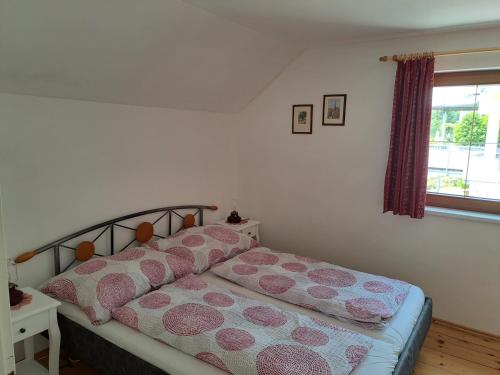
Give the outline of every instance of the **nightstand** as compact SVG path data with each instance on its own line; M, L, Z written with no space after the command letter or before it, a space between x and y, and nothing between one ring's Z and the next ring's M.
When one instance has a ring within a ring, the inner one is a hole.
M57 318L57 308L61 303L30 287L20 289L24 292L32 295L32 301L30 304L23 306L18 310L11 311L11 317L13 344L24 340L25 360L16 363L16 374L23 375L47 374L47 370L34 360L34 336L48 329L49 337L49 375L59 375L59 369L60 332L58 327Z
M217 221L217 225L218 223L238 232L248 235L260 242L260 238L259 229L260 222L252 219L248 219L247 223L239 224L234 224L228 223L224 220Z

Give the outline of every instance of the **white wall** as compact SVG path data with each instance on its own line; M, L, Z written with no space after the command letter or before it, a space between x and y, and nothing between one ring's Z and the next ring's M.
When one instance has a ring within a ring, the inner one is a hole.
M131 212L173 204L217 204L221 210L207 216L208 221L221 217L230 209L236 181L234 116L230 115L117 105L13 95L0 94L0 180L3 190L6 240L8 251L12 256L41 245L89 225ZM19 266L19 283L23 285L35 285L47 278L52 270L52 257L47 253Z
M278 249L292 251L325 259L348 267L403 279L419 285L434 299L436 316L458 323L500 334L500 225L429 216L420 221L382 213L384 178L387 158L391 117L393 88L396 64L378 62L379 55L419 51L496 46L500 37L500 29L391 40L336 47L324 47L309 50L288 67L282 75L243 112L239 149L241 175L238 201L243 212L263 221L262 232L266 244ZM345 127L321 127L322 95L347 93L347 115ZM313 135L291 135L291 107L300 103L314 103ZM438 60L437 69L500 66L499 54Z
M241 114L233 115L128 106L0 94L0 180L4 193L5 229L8 251L12 256L99 221L137 210L178 203L217 203L221 208L211 219L224 216L231 207L234 195L238 196L240 212L263 220L262 233L266 245L318 257L350 267L404 279L422 286L434 298L437 317L500 334L500 226L428 216L421 221L381 213L384 176L388 147L395 64L377 62L380 55L433 49L437 50L497 45L500 38L500 29L487 31L449 34L309 50L298 59ZM346 127L321 127L322 94L348 93ZM291 135L291 105L297 103L314 103L315 117L312 135ZM52 269L52 258L47 254L19 266L20 283L35 285L46 278ZM491 56L440 61L439 69L469 66L493 66L500 60Z

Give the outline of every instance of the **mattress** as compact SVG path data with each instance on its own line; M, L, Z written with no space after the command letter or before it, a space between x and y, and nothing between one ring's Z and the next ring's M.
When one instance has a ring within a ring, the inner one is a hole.
M407 298L389 325L382 330L369 330L361 328L346 322L342 322L314 311L306 309L253 292L219 277L210 272L206 272L200 276L212 283L235 291L239 293L255 299L274 304L286 310L296 311L308 316L315 317L332 322L340 326L362 333L375 339L374 345L366 357L353 373L355 375L388 375L392 373L397 362L398 357L410 335L424 303L424 295L420 288L413 286ZM208 374L226 374L220 370L176 349L132 329L114 320L100 326L92 326L85 314L77 306L64 302L57 310L68 318L114 344L172 375L184 375L199 373Z

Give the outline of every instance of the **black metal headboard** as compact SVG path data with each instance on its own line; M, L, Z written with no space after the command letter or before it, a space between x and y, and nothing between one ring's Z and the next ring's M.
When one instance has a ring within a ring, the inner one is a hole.
M129 214L91 226L68 235L34 250L22 254L15 258L16 263L21 263L26 261L39 254L52 249L54 253L54 266L56 275L68 269L77 259L77 247L68 245L69 242L85 235L101 229L91 240L85 242L92 245L105 234L109 233L109 252L111 255L124 250L133 244L138 240L135 237L117 250L115 240L115 228L136 232L138 228L134 228L123 223L131 219L159 213L159 217L155 218L151 223L147 222L141 224L148 224L151 229L151 237L164 238L176 232L178 229L195 225L203 225L204 215L204 210L217 210L217 206L197 205L179 205L152 209ZM61 270L61 249L72 250L75 254L74 259ZM162 235L154 232L154 225L163 219L167 222L166 235ZM175 217L183 222L175 228L173 221ZM102 256L107 254L102 254L92 251L92 256Z

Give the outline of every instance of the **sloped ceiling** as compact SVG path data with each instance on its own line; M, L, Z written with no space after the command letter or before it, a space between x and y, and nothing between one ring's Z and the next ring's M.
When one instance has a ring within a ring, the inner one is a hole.
M256 96L305 48L314 44L373 39L457 27L473 27L500 22L500 0L494 0L208 0L0 0L0 92L86 100L103 102L221 112L239 112Z
M222 112L237 112L243 108L292 60L300 53L302 47L278 40L178 0L0 0L3 7L0 11L0 92L45 96L114 103Z
M492 23L497 24L500 20L500 0L328 0L184 0L187 2L261 32L289 41L310 44L371 39L389 37L461 27L475 27Z

